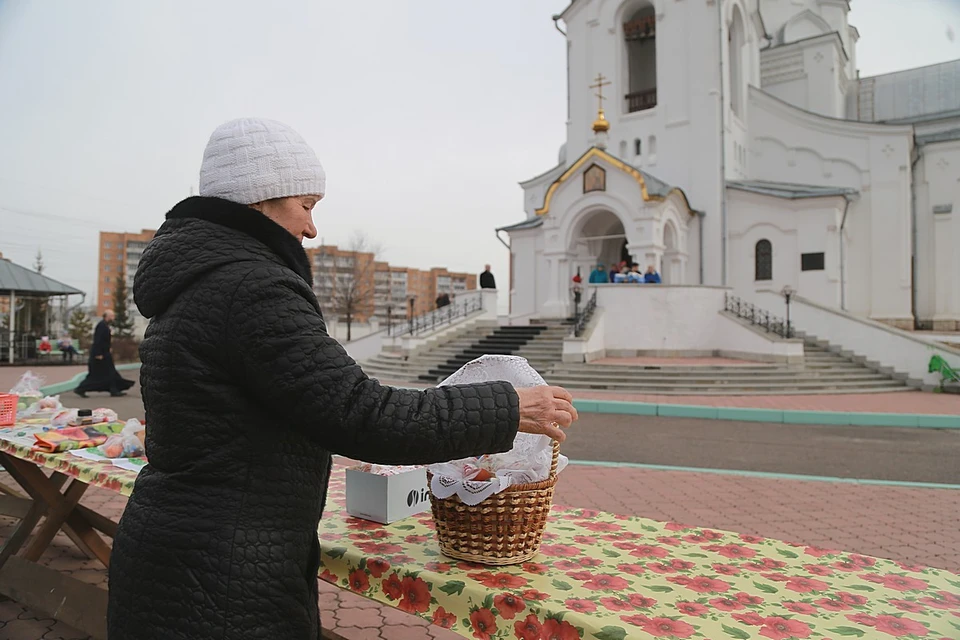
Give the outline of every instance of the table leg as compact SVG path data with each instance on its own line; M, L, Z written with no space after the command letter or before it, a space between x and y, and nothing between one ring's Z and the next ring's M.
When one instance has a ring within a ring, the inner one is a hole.
M77 480L72 480L61 496L57 497L56 501L51 503L43 525L38 529L31 542L22 555L26 559L32 562L38 561L55 536L64 525L73 510L86 490L88 485ZM88 532L92 533L92 529L87 525Z

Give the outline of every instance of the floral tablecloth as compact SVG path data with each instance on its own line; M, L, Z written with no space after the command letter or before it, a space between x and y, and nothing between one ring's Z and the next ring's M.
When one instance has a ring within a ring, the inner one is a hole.
M0 450L10 455L65 474L74 477L87 484L104 488L130 497L137 475L135 471L118 467L111 462L87 460L68 453L47 454L32 449L27 443L31 441L33 432L48 425L47 420L25 420L17 423L14 427L0 428Z
M624 640L630 638L817 640L897 638L960 639L960 577L946 571L752 536L580 509L554 509L539 557L520 566L496 568L449 560L440 554L429 512L386 526L350 517L345 513L343 468L334 471L325 513L319 531L322 547L321 579L429 620L469 638Z

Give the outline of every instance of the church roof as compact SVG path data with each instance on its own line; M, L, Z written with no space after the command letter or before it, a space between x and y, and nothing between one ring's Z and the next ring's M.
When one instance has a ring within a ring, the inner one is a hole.
M504 231L516 231L535 228L541 226L543 223L543 217L535 217L537 218L528 219L521 222L495 229L497 232Z
M725 182L728 188L786 199L799 199L838 196L844 197L857 195L858 191L852 188L797 184L757 180L736 180Z
M82 294L83 292L73 287L16 264L7 259L0 258L0 292L6 293L12 290L18 294L29 295L61 295Z

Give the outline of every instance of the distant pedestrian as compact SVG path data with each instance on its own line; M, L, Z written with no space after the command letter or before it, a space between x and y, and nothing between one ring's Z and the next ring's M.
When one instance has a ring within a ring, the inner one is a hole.
M646 273L644 276L644 281L647 283L656 283L658 284L662 282L660 274L658 273L653 265L649 265Z
M111 335L110 324L116 316L113 310L107 310L95 329L93 342L88 363L88 375L75 390L76 394L82 397L86 397L86 393L93 391L98 392L108 392L114 397L124 395L126 390L133 386L134 382L121 377L114 364L111 348Z
M609 277L602 263L598 263L595 268L591 273L589 279L589 284L594 284L609 283Z
M490 270L491 268L489 264L486 264L484 270L479 277L480 288L485 289L496 289L496 285L494 276Z
M65 332L58 342L58 349L61 353L63 361L73 363L74 356L79 354L73 345L71 336Z

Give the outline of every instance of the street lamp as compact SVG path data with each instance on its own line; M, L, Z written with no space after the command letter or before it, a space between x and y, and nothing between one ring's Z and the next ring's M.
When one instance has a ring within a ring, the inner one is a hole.
M781 292L785 299L786 307L786 323L785 336L788 340L791 336L790 306L791 297L797 292L789 285L785 285Z

